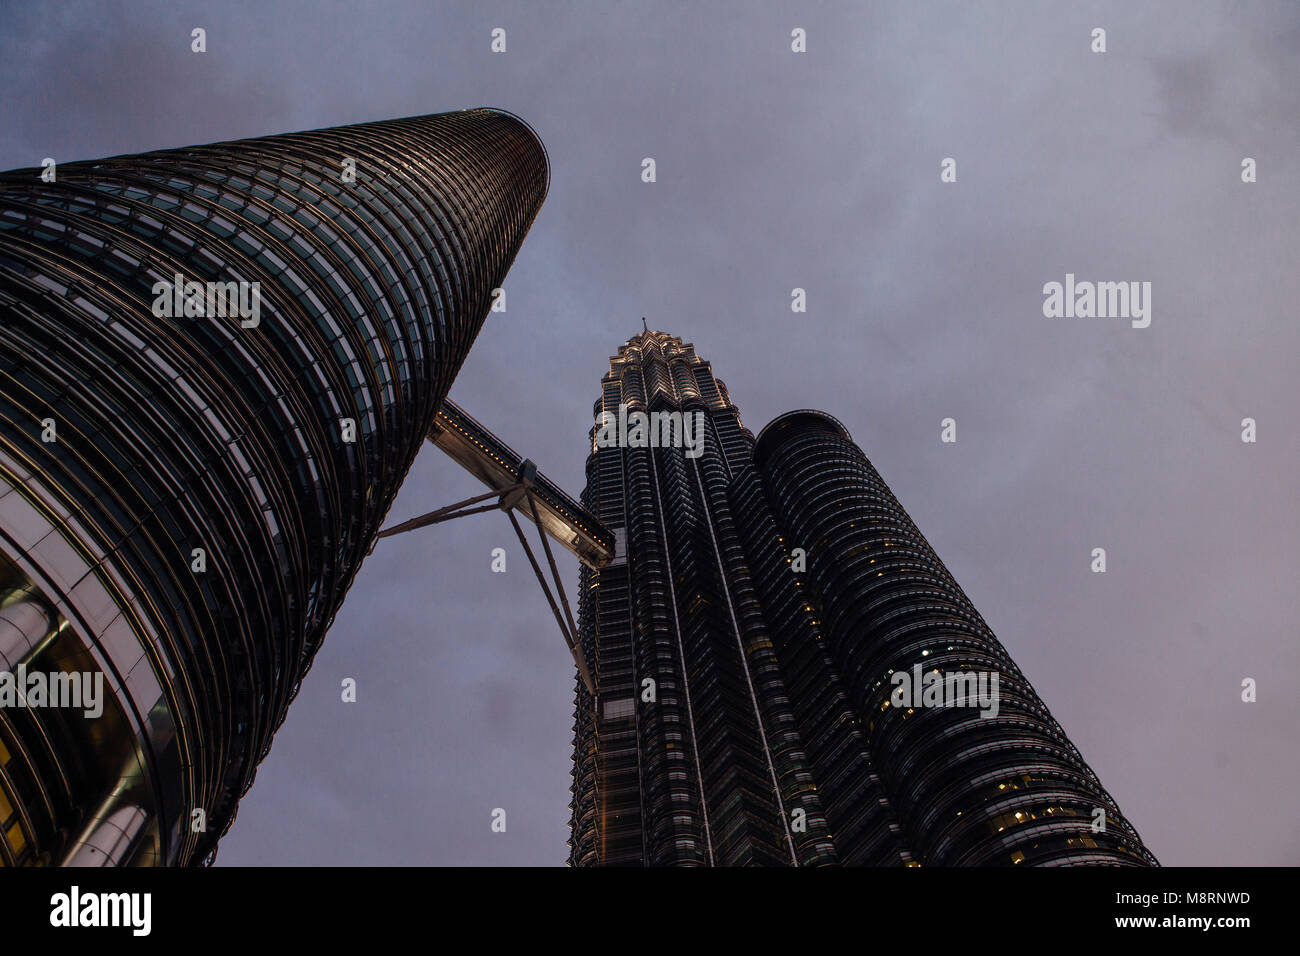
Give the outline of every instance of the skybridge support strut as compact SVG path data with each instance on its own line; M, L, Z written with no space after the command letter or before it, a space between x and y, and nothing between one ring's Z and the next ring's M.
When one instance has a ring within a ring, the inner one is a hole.
M581 677L589 693L595 695L595 685L581 646L576 625L533 494L536 465L524 460L519 483L469 498L406 521L379 532L378 538L389 537L452 519L499 509L506 512L547 600ZM553 594L534 552L513 512L517 507L530 517L537 529L555 587ZM495 503L470 507L491 498L497 498Z

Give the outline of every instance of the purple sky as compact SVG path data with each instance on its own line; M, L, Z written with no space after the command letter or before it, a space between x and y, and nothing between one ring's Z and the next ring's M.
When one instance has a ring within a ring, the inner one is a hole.
M590 410L609 357L641 321L691 340L727 385L752 431L791 407L821 408L843 420L1162 864L1300 864L1297 592L1300 522L1296 483L1300 275L1300 7L1293 3L750 3L260 3L56 3L4 10L0 38L0 169L478 106L507 107L535 126L552 157L552 191L507 281L508 313L489 317L451 396L575 496L582 488ZM505 516L487 513L380 543L361 571L218 857L219 864L561 864L566 856L573 666ZM1065 278L1151 281L1153 323L1043 317L1043 284ZM419 457L390 515L391 523L480 492L481 486L430 445ZM509 572L490 574L490 550L507 548ZM1108 573L1089 572L1092 548L1107 549ZM1108 53L1089 52L1092 28L1106 28ZM358 703L340 702L342 678L358 680ZM1241 419L1258 420L1258 443L1241 443ZM939 182L942 158L957 159L957 183ZM190 52L191 28L207 29L207 53ZM792 28L807 29L807 54L790 52ZM808 313L790 312L793 287L807 289ZM944 417L958 420L958 442L939 442ZM507 53L489 52L492 28L507 30ZM1258 702L1240 702L1242 678L1258 681ZM639 181L645 156L657 159L658 182ZM1240 181L1245 156L1258 161L1258 183ZM489 830L494 807L507 809L507 832Z

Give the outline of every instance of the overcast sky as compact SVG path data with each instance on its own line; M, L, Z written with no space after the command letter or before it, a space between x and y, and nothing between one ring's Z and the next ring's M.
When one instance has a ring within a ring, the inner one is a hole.
M1300 864L1296 735L1300 718L1297 308L1300 292L1300 4L1278 3L539 3L44 3L4 9L0 29L0 169L479 106L509 108L535 127L551 154L552 190L507 280L508 312L490 315L451 396L575 496L582 488L590 410L609 356L642 324L679 334L713 364L753 432L788 408L823 408L844 422L1162 864ZM218 856L218 864L562 864L566 857L573 667L506 518L490 512L381 542L362 569ZM1043 285L1069 274L1091 281L1151 281L1152 323L1043 317ZM419 457L389 517L394 522L480 492L481 486L430 445ZM508 573L490 574L490 550L508 550ZM358 680L358 702L340 702L342 678ZM957 443L940 443L940 420L957 420ZM192 28L207 29L207 53L190 52ZM792 288L807 289L807 313L791 313ZM640 182L642 158L657 160L657 183ZM1240 441L1244 417L1258 421L1258 442ZM492 28L506 29L507 52L490 52ZM1242 158L1257 160L1258 182L1242 183ZM1241 702L1242 679L1258 681L1258 702ZM1089 571L1095 547L1106 548L1107 573ZM943 158L956 159L957 182L939 181ZM495 807L507 809L507 832L489 831ZM791 52L793 28L807 30L807 53ZM1106 53L1091 53L1093 27L1106 29Z

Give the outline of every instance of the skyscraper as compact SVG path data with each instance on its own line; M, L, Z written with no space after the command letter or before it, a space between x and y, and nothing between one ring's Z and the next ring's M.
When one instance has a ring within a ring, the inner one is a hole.
M0 678L0 863L183 864L207 860L230 823L440 406L548 189L545 148L524 122L498 110L472 110L21 170L0 174Z
M619 347L596 402L583 503L615 534L613 564L581 570L579 634L598 692L577 685L570 864L578 865L1155 865L1153 857L844 427L824 412L804 410L780 415L754 439L710 365L678 337L647 330ZM702 423L703 447L676 441L676 414L688 439L696 415ZM624 427L640 413L650 428Z

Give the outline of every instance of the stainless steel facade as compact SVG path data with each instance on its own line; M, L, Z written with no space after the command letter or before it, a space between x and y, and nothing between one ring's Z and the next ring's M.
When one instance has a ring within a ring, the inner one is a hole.
M803 410L778 417L755 440L708 364L679 338L648 330L627 342L612 359L597 402L583 503L614 533L620 546L613 565L581 570L580 635L596 679L596 696L576 688L571 865L1152 865L1155 860L842 425L825 413ZM600 425L624 410L702 412L707 427L703 455L692 457L679 447L601 444ZM999 674L998 715L969 706L892 707L895 674Z
M820 645L845 694L886 795L898 818L904 843L918 860L937 865L1150 865L1156 862L1115 803L843 425L823 412L803 410L779 416L758 435L754 459L770 506L788 542L801 544L807 551L807 572L802 581L818 619ZM969 706L893 706L894 674L998 675L996 712Z
M545 148L524 122L498 110L472 110L59 165L48 183L37 168L0 174L0 670L103 674L106 706L93 720L67 708L0 707L0 863L185 864L208 860L225 832L439 408L548 189ZM179 278L188 283L244 283L260 291L260 316L213 314L166 316L157 291Z

